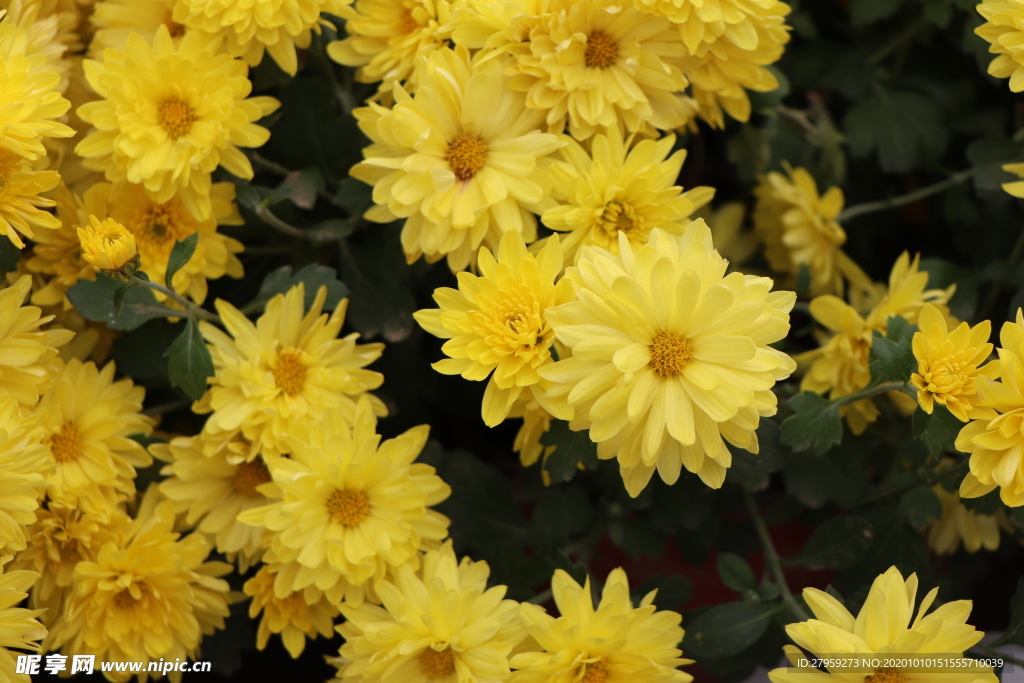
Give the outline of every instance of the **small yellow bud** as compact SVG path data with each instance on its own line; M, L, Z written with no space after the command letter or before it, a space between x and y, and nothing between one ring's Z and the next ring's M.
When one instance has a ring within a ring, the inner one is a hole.
M85 260L97 268L107 273L124 271L126 267L133 264L137 266L137 246L135 236L112 218L102 221L91 215L89 226L77 228L82 248L82 255Z

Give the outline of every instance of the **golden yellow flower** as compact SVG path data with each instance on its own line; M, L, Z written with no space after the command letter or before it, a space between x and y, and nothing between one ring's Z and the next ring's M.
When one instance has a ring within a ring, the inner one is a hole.
M430 466L415 462L426 441L429 429L425 424L381 443L368 397L360 400L352 427L335 410L321 413L321 421L301 438L290 435L291 457L270 461L269 468L280 495L271 504L240 513L239 521L268 529L269 543L266 560L276 574L275 593L280 598L314 585L335 604L344 599L358 606L388 570L408 563L419 564L418 550L436 548L447 535L448 518L428 508L445 500L451 491Z
M673 130L687 122L688 114L678 95L688 83L679 67L686 50L675 26L667 19L643 13L616 0L593 0L586 2L551 0L546 12L540 15L528 35L528 40L511 49L516 58L511 87L527 93L527 105L545 113L549 131L560 134L565 127L576 140L585 140L601 130L616 127L632 132L655 134L657 130Z
M539 460L544 459L553 451L555 447L545 447L541 442L542 437L550 428L550 424L553 416L546 410L541 405L532 392L521 396L509 411L509 418L523 418L523 423L517 433L512 449L519 454L521 464L525 467L531 466ZM542 475L549 476L546 471L542 470Z
M218 52L219 42L190 31L176 46L166 26L160 26L151 44L138 34L130 36L124 49L105 49L102 61L86 60L84 64L87 81L103 99L81 105L77 113L96 129L75 147L88 167L104 172L109 181L143 184L155 203L169 202L176 192L189 212L202 221L211 215L211 174L219 165L237 177L249 179L254 174L249 160L236 146L259 147L269 139L269 130L253 123L277 109L280 103L271 97L247 97L252 89L245 63Z
M693 661L681 658L678 646L684 636L680 614L670 611L655 611L656 590L647 594L635 608L632 603L626 574L620 567L610 574L603 588L598 606L594 607L589 577L582 587L560 568L552 578L552 591L561 616L556 619L539 606L525 603L519 608L528 632L542 650L518 653L511 659L510 666L518 670L512 679L517 683L546 683L557 680L597 683L617 681L643 681L647 683L688 683L693 677L677 668Z
M33 70L42 73L57 73L61 78L56 90L63 94L68 86L73 63L66 55L81 48L78 32L78 25L81 15L79 11L64 11L50 0L4 0L0 6L8 11L7 20L24 29L27 39L25 54L33 64ZM56 140L47 140L44 144L51 146ZM56 147L63 146L61 141Z
M121 224L113 219L101 220L92 215L89 225L77 228L77 233L80 239L83 259L98 269L107 272L118 272L137 261L138 254L136 237Z
M486 54L477 58L484 60L514 49L529 38L529 33L539 22L541 16L552 10L549 0L458 0L452 8L453 40L458 45L463 45L474 50L485 50Z
M983 548L992 552L1000 546L1000 523L998 515L987 515L968 510L957 493L947 491L942 485L936 485L931 488L939 498L942 504L942 516L931 523L927 531L927 542L932 551L941 555L950 555L956 552L962 543L966 552L972 554Z
M43 231L35 232L32 227L52 230L60 227L60 222L49 212L40 210L40 207L51 207L55 205L54 201L40 196L40 194L54 189L59 181L59 176L55 171L33 170L30 163L15 153L0 148L0 237L7 236L19 249L25 246L22 235L28 238L34 238Z
M313 32L320 33L321 13L341 15L341 8L352 0L256 0L239 4L234 0L179 0L174 8L173 20L190 28L189 32L203 32L223 39L227 52L234 57L242 57L251 67L259 64L266 50L284 72L294 75L298 67L296 48L309 48Z
M334 629L333 619L338 615L338 608L329 602L322 592L312 586L306 587L303 591L290 593L283 597L278 597L274 590L275 574L269 566L264 565L253 577L246 582L243 591L253 598L249 608L249 617L254 620L262 613L257 633L257 650L264 650L272 634L279 634L286 649L293 658L298 658L304 650L306 638L315 639L317 634L330 639Z
M843 295L845 280L862 289L871 289L871 280L840 248L847 241L846 233L836 220L843 207L843 193L838 187L832 187L820 197L813 177L803 168L792 169L787 166L788 178L779 172L771 172L761 178L755 190L757 205L753 215L755 229L761 236L765 245L765 256L773 270L795 276L802 265L808 269L810 277L810 290L813 295L828 294Z
M597 247L586 247L576 266L566 271L579 300L550 309L547 314L557 339L572 349L572 357L542 368L539 374L554 383L549 395L566 397L575 414L570 424L574 430L588 429L602 459L618 458L626 489L634 498L647 485L656 468L665 483L676 483L682 467L699 475L708 486L720 488L732 459L727 443L757 453L756 429L762 416L775 415L778 406L772 385L790 375L797 366L789 356L768 346L786 337L795 294L783 291L771 292L771 279L736 273L726 275L727 262L713 250L709 228L699 218L678 238L658 229L651 232L651 241L634 253L625 234L620 234L620 253L616 255Z
M150 445L150 453L159 460L170 463L160 471L166 477L159 485L161 494L177 504L177 512L184 513L187 524L214 539L217 551L226 555L229 560L237 563L241 572L246 571L262 557L261 530L237 521L238 514L248 509L269 503L270 499L258 489L271 480L269 469L260 457L252 461L231 464L224 453L211 457L204 456L202 437L178 437L168 443Z
M23 414L19 405L12 397L0 394L0 552L7 554L24 550L30 538L25 529L36 521L36 513L45 485L45 477L54 467L47 457L47 451L40 443L41 433L35 416Z
M1022 44L1024 37L1024 5L1018 0L982 0L975 8L986 19L985 23L975 29L975 33L990 43L989 52L997 55L989 65L988 73L997 78L1010 78L1009 85L1012 92L1021 92L1024 88L1024 50Z
M543 365L553 362L551 350L555 335L546 317L546 310L573 299L569 281L554 282L562 269L562 253L558 238L554 236L536 256L528 252L519 233L509 232L502 237L496 259L486 247L481 248L478 258L480 276L467 272L458 273L459 289L439 288L433 294L440 308L418 310L413 317L430 334L449 340L441 349L450 357L434 363L431 367L444 374L458 374L469 380L480 381L490 377L483 397L482 416L485 423L493 427L505 420L512 406L526 389L548 411L565 419L571 418L571 411L544 397L545 387L538 372Z
M178 41L185 33L184 27L173 21L172 14L177 0L100 0L95 6L89 19L95 30L90 47L90 53L96 57L101 57L105 48L123 49L126 45L128 38L132 33L137 33L148 42L152 42L160 26L166 26L172 38Z
M402 245L410 264L422 255L433 263L446 256L453 272L464 269L473 259L482 244L495 251L503 232L518 231L527 243L536 240L536 213L542 212L551 202L537 172L545 157L562 145L556 136L538 132L544 114L526 108L525 96L510 89L499 58L474 66L465 47L437 49L420 61L416 94L410 97L400 85L394 89L396 104L391 110L374 103L354 112L364 133L374 142L362 152L365 160L352 168L351 175L375 187L372 195L377 205L365 214L370 221L388 223L403 217Z
M155 420L141 413L145 390L127 378L114 382L115 365L111 361L100 371L94 363L71 359L57 376L52 387L39 403L37 410L44 433L42 441L57 469L48 477L50 500L71 507L77 507L94 514L104 514L125 500L134 499L136 468L148 466L153 461L144 448L128 435L151 434Z
M1002 184L1002 189L1009 194L1015 197L1024 198L1024 180L1018 180ZM1002 170L1006 172L1015 174L1020 178L1024 179L1024 163L1010 163L1002 166Z
M378 343L357 345L358 332L337 339L345 318L348 300L342 300L329 317L322 312L327 293L326 287L320 288L308 312L303 317L305 292L304 282L270 300L255 325L231 304L219 299L215 303L229 335L209 323L201 322L201 329L212 353L216 374L206 395L195 407L200 412L212 412L204 428L204 435L214 441L229 439L239 430L269 461L289 448L281 439L285 433L322 418L324 411L338 412L342 420L352 422L358 397L382 385L383 375L364 368L380 357L385 345ZM377 415L387 415L385 405L377 397L369 396L370 404Z
M893 682L910 680L931 683L954 680L975 683L998 683L991 669L969 668L967 662L958 663L964 652L979 642L985 634L966 623L973 605L969 600L948 601L927 615L939 589L934 587L922 600L914 617L918 583L916 573L905 579L895 566L875 579L856 619L834 596L814 588L805 588L802 595L816 618L785 626L788 636L807 653L839 658L869 660L878 654L899 653L900 657L941 653L945 662L936 673L921 672L920 667L913 667L908 674L899 667L860 670L832 674L814 669L779 668L768 673L772 683L825 683L854 680Z
M546 210L540 219L549 228L567 233L562 242L565 262L570 265L575 263L582 247L593 244L614 253L618 251L618 233L625 233L634 250L646 243L652 229L659 228L673 235L681 235L692 213L712 199L715 189L701 186L684 192L676 183L686 156L686 150L679 150L670 156L676 139L673 134L657 140L643 139L630 148L633 139L624 140L616 127L596 136L590 142L590 154L569 136L562 136L566 146L559 150L562 160L552 163L549 170L553 197L559 206Z
M4 567L12 558L8 556L0 558L0 635L0 680L16 683L30 683L29 675L16 673L16 658L19 654L39 652L41 648L37 641L43 639L48 632L36 618L40 615L40 611L15 607L27 597L27 591L39 577L38 573L23 570L3 571Z
M459 563L450 540L439 549L425 552L419 572L411 564L397 568L390 577L375 584L382 606L365 603L358 607L346 604L340 607L345 620L336 630L346 639L340 650L338 680L362 683L431 683L435 681L504 681L510 674L507 657L526 634L519 617L519 603L504 599L507 586L486 587L491 570L486 562L474 562L467 557Z
M155 497L148 496L127 538L105 543L94 560L84 560L76 564L73 575L73 588L64 613L53 627L45 644L52 649L60 648L64 654L95 654L98 661L151 661L197 658L201 636L224 626L224 619L229 613L227 601L228 583L219 577L231 572L232 566L221 562L206 562L211 546L203 534L193 533L184 538L174 531L175 516L172 502L155 503ZM125 683L136 674L109 672L105 676L116 683ZM178 683L181 678L181 672L170 672L169 679ZM144 683L148 678L145 664L139 678Z

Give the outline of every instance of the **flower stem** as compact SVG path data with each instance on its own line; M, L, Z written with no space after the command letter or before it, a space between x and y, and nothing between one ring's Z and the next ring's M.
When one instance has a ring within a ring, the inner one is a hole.
M198 318L220 324L221 322L219 316L206 310L181 296L173 290L160 284L133 276L132 280L133 284L145 286L164 295L184 308L183 313L187 315L193 315Z
M314 244L321 244L339 239L339 232L332 228L304 230L290 224L276 216L267 206L260 204L255 209L256 215L265 223L276 230L287 236L308 241Z
M840 223L861 215L891 209L915 202L941 192L970 178L976 173L977 169L972 167L956 173L941 181L918 189L906 194L883 200L854 205L841 212L837 218Z
M888 382L868 387L857 392L832 399L837 405L842 406L867 398L870 398L891 391L905 390L907 386L906 382Z
M782 568L780 559L752 494L744 488L743 495L759 538L764 549L766 561L778 586L783 599L787 603L794 614L799 620L805 621L811 618L790 591Z

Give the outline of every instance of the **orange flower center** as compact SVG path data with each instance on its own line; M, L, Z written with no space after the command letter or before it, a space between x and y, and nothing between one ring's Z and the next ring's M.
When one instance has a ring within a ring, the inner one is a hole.
M404 34L408 34L420 28L420 23L415 18L411 10L406 8L403 13L401 23L401 29Z
M643 221L643 217L638 215L631 205L613 201L605 205L601 212L599 221L603 228L611 237L616 238L619 231L629 233L639 226Z
M172 13L170 11L165 18L164 23L167 27L172 38L178 38L185 34L185 26L174 21L172 17Z
M452 171L459 181L467 181L483 168L487 159L487 145L481 138L463 133L449 143L446 159Z
M184 229L181 212L178 207L169 202L161 204L150 204L132 223L132 231L136 236L137 240L150 243L158 247L170 246L175 241L188 236L188 231Z
M177 139L187 134L190 130L192 125L198 118L194 110L183 100L176 98L169 98L160 105L158 112L158 121L172 139Z
M864 679L864 683L906 683L907 677L899 671L894 669L880 669L870 676Z
M605 33L597 31L591 34L587 39L585 54L585 60L586 66L601 69L607 68L615 64L618 58L618 45L616 41Z
M307 369L301 359L301 351L291 349L283 351L279 354L277 364L271 371L277 388L290 397L298 395L303 389L307 375Z
M455 663L454 656L450 648L446 646L443 650L438 651L430 647L424 649L420 656L421 662L425 673L428 678L438 679L451 675L455 670Z
M131 594L129 590L123 589L114 596L113 601L116 607L123 609L131 608L137 601Z
M339 523L348 528L354 528L367 517L370 511L370 504L367 496L364 491L335 490L327 500L327 507L331 520Z
M648 365L662 378L670 378L678 376L693 359L693 346L687 338L674 334L660 331L654 338L649 348L651 357Z
M579 683L605 683L608 672L608 665L603 661L599 661L583 665L584 674Z
M249 498L258 498L261 494L257 491L257 487L272 480L269 471L262 459L258 459L251 462L244 462L239 465L232 479L233 486L240 495Z
M65 422L59 431L49 436L47 440L47 444L58 463L62 463L78 459L82 452L82 437L76 426L70 422Z

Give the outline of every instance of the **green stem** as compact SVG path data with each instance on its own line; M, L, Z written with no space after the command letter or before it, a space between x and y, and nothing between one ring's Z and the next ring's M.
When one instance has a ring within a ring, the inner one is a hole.
M833 399L838 406L844 406L866 398L869 398L892 391L905 390L907 386L906 382L888 382L868 387L860 391Z
M766 563L770 568L776 583L784 600L799 620L805 621L811 618L796 599L789 589L782 567L781 562L753 496L749 491L744 490L743 494L757 533L765 552Z
M996 281L992 286L981 309L979 319L988 319L988 315L996 303L1003 290L1003 281ZM1024 230L1019 235L1008 260L1008 264L1011 270L1014 268L1024 255Z
M152 281L146 280L133 276L132 280L134 284L145 286L164 295L184 308L182 315L193 315L201 319L220 324L221 322L219 316L206 310L181 296L176 291Z
M542 604L546 602L552 598L553 594L552 590L548 589L539 594L536 595L529 599L528 602L534 604Z
M889 42L881 48L869 56L866 61L868 65L873 66L878 64L884 60L890 55L898 50L906 43L913 40L921 30L927 27L929 23L927 17L920 17L917 21L898 34Z
M977 168L970 168L953 174L946 179L903 195L883 200L858 204L847 208L838 215L837 221L844 222L861 215L891 209L915 202L941 192L970 178L977 172Z
M287 236L308 241L314 244L321 244L338 239L338 234L334 229L320 230L304 230L296 227L286 222L275 215L268 206L261 204L255 208L256 215L265 223L276 230Z

